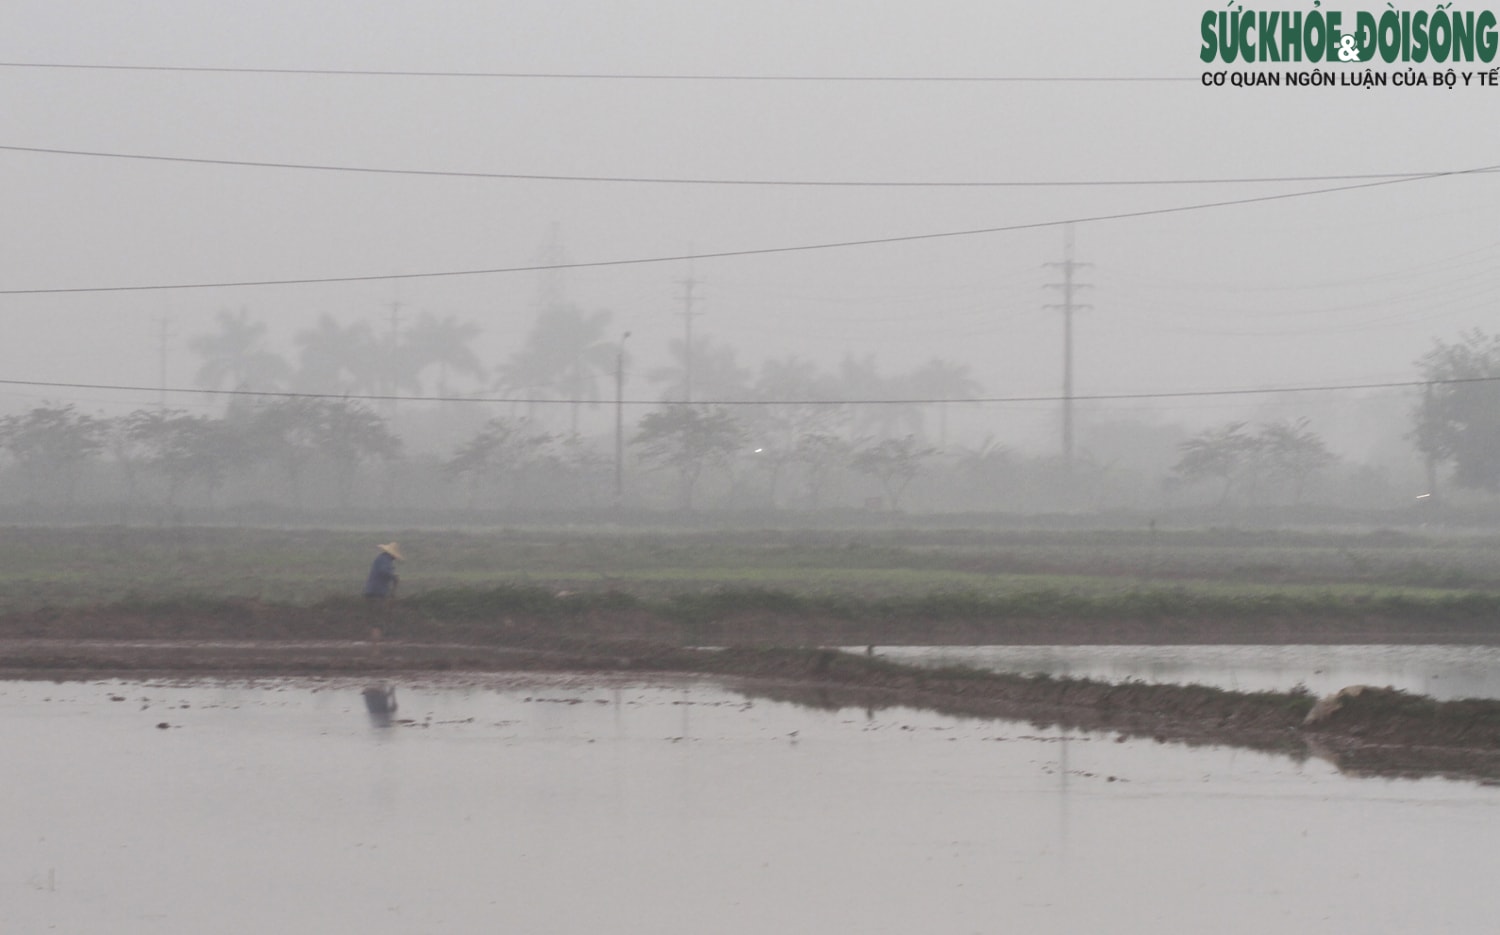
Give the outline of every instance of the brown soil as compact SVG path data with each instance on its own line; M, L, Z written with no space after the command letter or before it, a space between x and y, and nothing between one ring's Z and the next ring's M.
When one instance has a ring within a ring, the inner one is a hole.
M62 679L109 676L334 674L386 678L417 673L531 671L699 673L719 677L746 694L824 708L918 706L956 716L1000 718L1170 742L1240 746L1302 758L1319 755L1356 774L1451 777L1500 782L1500 702L1439 702L1387 690L1365 691L1316 724L1302 724L1316 699L1304 693L1234 693L1200 686L1122 684L914 668L815 646L862 643L846 622L757 617L693 627L692 632L640 615L594 615L584 619L523 619L454 623L358 605L294 608L245 602L204 613L85 608L0 617L0 677ZM998 635L990 626L977 642L1116 643L1151 642L1256 642L1266 627L1285 629L1289 624L1176 623L1147 641L1142 623L1046 623L1045 631L1013 623ZM882 643L957 642L955 625L910 621L903 634L890 622L881 625ZM1412 629L1380 625L1363 630L1346 624L1330 642L1416 642L1389 637ZM684 646L686 634L700 642L731 646L720 652ZM1307 633L1306 621L1291 629Z

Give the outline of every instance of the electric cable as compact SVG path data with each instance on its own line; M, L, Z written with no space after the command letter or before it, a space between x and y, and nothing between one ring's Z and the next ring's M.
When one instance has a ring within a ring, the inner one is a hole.
M442 278L573 269L616 267L772 255L958 238L1145 217L1155 217L1187 212L1287 200L1458 176L1470 176L1500 169L1500 164L1470 169L1372 181L1332 187L1166 207L972 229L794 245L660 256L463 270L189 283L0 289L0 295L78 294L301 285Z
M195 388L0 379L0 386L98 390L145 393L200 394L226 397L339 400L367 402L483 403L492 404L715 406L731 407L929 405L938 404L1001 404L1073 401L1104 401L1201 398L1388 389L1406 389L1431 386L1500 383L1500 376L1302 386L1132 393L1055 395L931 398L762 400L756 399L704 400L572 398L529 397L431 396L388 394L328 393L264 390Z
M1446 173L1437 172L1347 173L1343 174L1149 179L1047 180L856 180L822 179L734 179L730 178L580 175L398 168L215 158L0 144L0 151L36 154L202 165L390 175L532 181L747 187L924 188L1035 188L1058 187L1131 187L1294 183L1342 181L1417 179Z

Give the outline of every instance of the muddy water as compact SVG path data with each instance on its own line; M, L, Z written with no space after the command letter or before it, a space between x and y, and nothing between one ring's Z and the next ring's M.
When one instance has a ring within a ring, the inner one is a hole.
M706 682L612 682L593 677L397 684L395 720L368 713L358 683L0 683L0 824L0 931L174 935L261 933L853 933L1474 932L1491 930L1500 907L1494 842L1500 838L1500 789L1462 782L1348 779L1323 762L1038 731L1024 724L958 720L907 710L825 712L748 699Z
M1110 681L1137 679L1149 682L1209 685L1239 691L1289 691L1299 684L1320 695L1351 685L1388 686L1445 700L1460 698L1500 698L1500 647L1428 645L1299 646L1295 645L1213 646L1130 646L878 647L877 654L898 661L930 665L962 664L1014 674L1040 673Z

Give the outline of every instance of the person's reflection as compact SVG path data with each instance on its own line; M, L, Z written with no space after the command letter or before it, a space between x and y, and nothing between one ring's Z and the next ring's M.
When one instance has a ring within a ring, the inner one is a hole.
M394 713L397 709L397 704L394 687L386 684L368 685L362 692L365 703L372 725L378 728L387 728L392 726Z

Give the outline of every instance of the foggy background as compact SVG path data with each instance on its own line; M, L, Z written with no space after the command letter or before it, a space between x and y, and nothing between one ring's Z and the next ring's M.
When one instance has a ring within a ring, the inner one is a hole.
M297 368L302 336L328 321L397 340L426 316L476 326L470 346L484 373L426 370L411 387L302 387L320 392L531 398L506 381L544 309L566 304L598 319L602 358L580 398L614 401L613 352L625 333L628 432L672 392L672 342L684 340L685 282L691 279L694 345L732 352L742 388L714 387L730 367L700 368L694 400L743 399L776 392L775 366L796 357L836 399L861 399L853 372L878 373L897 398L991 400L923 406L904 422L846 410L832 431L853 442L912 436L936 451L899 505L913 509L1152 508L1176 502L1163 485L1187 437L1219 425L1304 420L1340 460L1312 489L1271 499L1403 507L1426 486L1409 439L1414 390L1418 357L1470 328L1491 329L1500 281L1493 172L1367 186L1373 174L1460 172L1500 164L1494 88L1203 88L1197 4L974 3L317 3L281 8L211 3L8 2L0 12L0 146L114 154L91 156L1 149L0 380L138 387L130 391L0 383L0 411L67 405L104 419L161 407L219 418L228 400L180 390L202 385L205 356L193 346L232 313L265 327L263 346ZM404 475L367 466L369 494L457 507L474 491L438 493L440 470L488 419L529 417L540 432L578 434L598 457L584 486L608 504L614 408L554 404L370 402L403 443ZM1077 455L1114 479L1065 496L1006 474L955 474L960 458L1004 450L1010 468L1040 478L1060 452L1063 364L1060 263L1070 220L1077 268L1074 380L1075 406ZM705 475L702 506L772 503L753 463L757 427L731 461ZM125 155L414 171L678 180L673 182L507 179L132 160ZM631 496L642 505L672 503L671 483L642 469L631 446ZM884 494L872 476L844 472L830 506L859 507ZM82 69L65 65L405 72L381 75ZM689 179L735 182L1026 183L1005 185L686 184ZM268 476L237 478L245 502L276 496ZM804 483L788 477L780 505L814 505ZM1004 231L804 250L784 249L992 229ZM1225 395L1225 391L1352 386L1338 391ZM253 286L203 284L332 278L357 281ZM616 264L472 275L424 275L523 267ZM913 382L935 360L955 381ZM1231 206L1209 204L1364 186ZM43 499L12 482L5 499ZM1014 78L1006 81L816 80ZM1217 502L1212 484L1188 499Z

